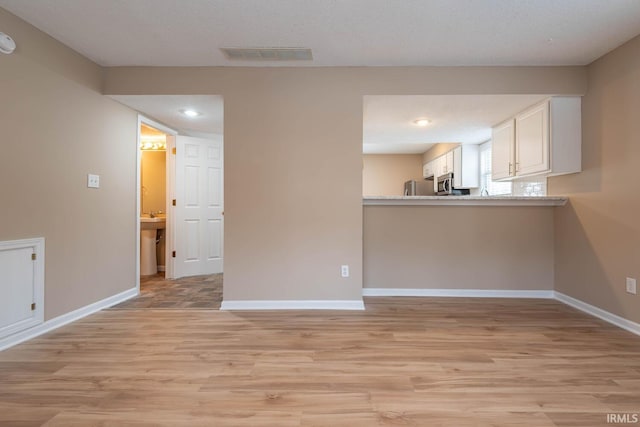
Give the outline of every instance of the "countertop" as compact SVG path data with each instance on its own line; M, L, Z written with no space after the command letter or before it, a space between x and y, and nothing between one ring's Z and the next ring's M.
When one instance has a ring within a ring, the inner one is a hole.
M567 202L569 198L560 196L546 197L524 197L502 196L367 196L363 198L363 206L397 205L402 206L490 206L564 206Z

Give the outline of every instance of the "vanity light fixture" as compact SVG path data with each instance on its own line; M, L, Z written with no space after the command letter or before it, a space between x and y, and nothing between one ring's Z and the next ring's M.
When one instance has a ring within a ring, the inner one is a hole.
M194 118L202 115L202 113L192 109L184 109L179 111L186 116L190 118Z
M142 135L140 143L140 149L144 151L166 151L166 135Z
M430 120L429 120L425 118L420 118L413 121L414 124L421 127L428 126L426 125L430 124Z

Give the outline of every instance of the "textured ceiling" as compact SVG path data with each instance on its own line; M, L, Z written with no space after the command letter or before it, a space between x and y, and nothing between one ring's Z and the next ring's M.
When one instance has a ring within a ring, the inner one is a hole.
M640 33L640 0L293 0L0 0L0 6L17 15L103 66L145 65L150 66L225 66L235 65L320 66L492 65L585 65ZM231 61L222 54L220 47L310 47L313 51L313 61L281 62Z

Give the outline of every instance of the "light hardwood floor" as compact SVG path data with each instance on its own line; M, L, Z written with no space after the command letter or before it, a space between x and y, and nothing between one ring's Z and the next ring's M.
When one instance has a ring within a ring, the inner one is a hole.
M0 425L17 426L45 425L50 426L303 426L533 426L607 426L606 413L640 413L640 338L551 300L406 298L366 298L366 312L314 311L258 312L225 312L191 309L129 310L107 310L0 353Z

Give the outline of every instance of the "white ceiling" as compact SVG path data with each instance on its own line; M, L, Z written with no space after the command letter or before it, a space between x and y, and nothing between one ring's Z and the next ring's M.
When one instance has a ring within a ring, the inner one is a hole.
M137 111L142 113L146 116L170 127L184 135L201 136L214 134L223 135L223 97L213 95L111 95L110 97L123 104ZM180 110L192 109L202 113L198 117L190 118L182 114Z
M640 33L640 0L302 0L0 0L0 5L103 66L210 66L253 65L352 66L453 65L582 65L587 64ZM307 47L313 50L313 61L279 62L230 61L219 51L219 47Z
M545 95L431 95L427 96L364 96L363 141L363 151L367 154L383 154L399 153L410 154L423 153L437 143L452 143L477 144L490 139L492 127L545 98ZM413 121L419 118L428 118L431 122L427 127L419 127Z

